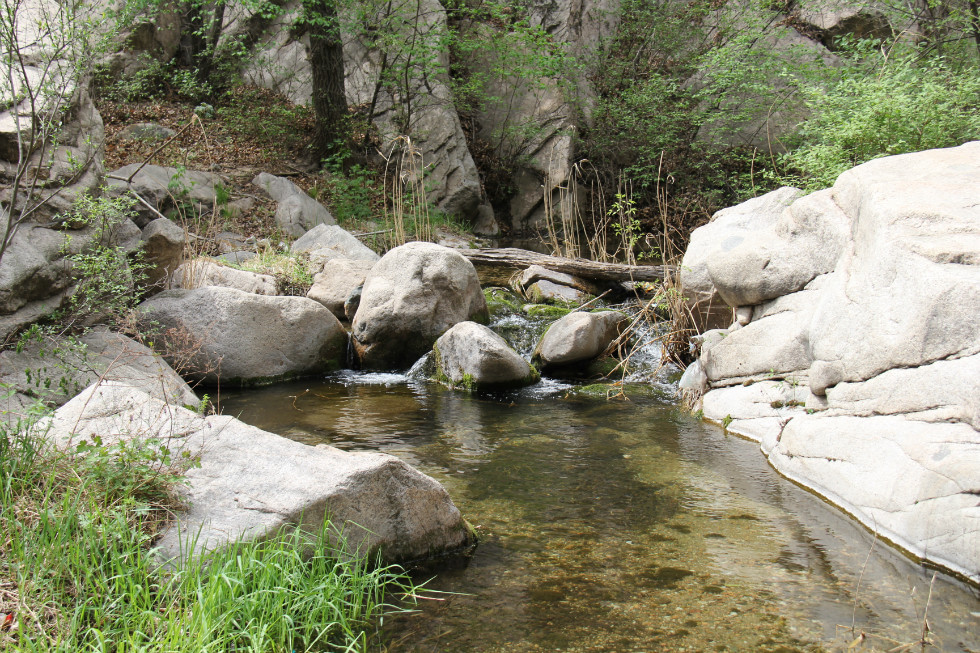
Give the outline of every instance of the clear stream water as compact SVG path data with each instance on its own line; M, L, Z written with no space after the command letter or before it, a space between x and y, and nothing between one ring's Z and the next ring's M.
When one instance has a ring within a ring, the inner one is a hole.
M677 373L641 367L633 376L646 382L626 385L626 399L609 400L580 392L576 383L551 378L519 392L473 397L409 375L344 372L329 377L222 395L222 411L264 429L310 444L328 443L344 449L381 451L397 456L442 482L482 539L472 555L426 571L430 589L448 592L423 601L416 613L386 619L376 648L389 651L596 651L816 651L844 649L863 632L869 639L851 650L887 650L919 639L925 614L935 646L925 650L980 651L980 594L974 589L912 563L837 510L779 476L767 465L757 446L695 419L677 406L673 386ZM525 351L534 325L506 315L495 323Z

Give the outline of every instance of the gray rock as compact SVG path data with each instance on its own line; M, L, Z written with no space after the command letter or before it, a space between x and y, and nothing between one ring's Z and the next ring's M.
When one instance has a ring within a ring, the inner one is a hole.
M513 230L523 232L543 228L545 224L544 195L549 192L556 207L559 203L560 192L557 188L568 180L576 154L574 142L583 121L587 122L596 98L592 83L584 73L571 73L572 78L561 80L545 76L520 74L509 62L499 60L492 49L476 49L464 54L463 62L472 69L485 71L484 80L487 98L476 110L480 138L496 146L496 153L505 160L517 161L511 185L517 190L509 206ZM531 4L527 10L530 23L545 30L551 39L566 52L587 56L614 34L618 21L620 0L598 0L584 4L573 0L557 0L553 2ZM469 38L492 38L487 33L495 28L484 24L476 24Z
M12 313L32 301L53 295L67 288L71 284L70 267L64 259L65 234L54 230L28 225L21 225L0 261L0 313Z
M827 391L826 414L866 416L881 415L903 415L922 422L956 422L969 424L980 433L980 354L949 360L942 360L912 368L894 368L862 382L836 384Z
M484 325L466 321L458 323L452 327L437 340L434 349L438 376L446 378L451 386L474 390L527 385L536 381L538 377L529 364L507 344L503 338Z
M26 407L38 400L48 406L61 406L87 386L101 379L138 389L158 399L177 405L195 405L198 398L184 380L159 356L143 345L121 334L96 328L73 341L66 338L45 337L41 340L30 341L19 351L12 349L0 353L0 384L17 395L16 407ZM8 408L8 412L0 417L4 421L16 419L24 415Z
M147 266L146 271L148 285L163 288L169 280L170 276L179 266L183 260L183 254L188 236L182 228L167 218L158 218L151 221L143 228L141 238L143 242L144 260Z
M565 286L579 291L584 294L595 295L602 291L599 285L568 274L554 271L538 265L532 265L523 271L517 279L517 286L521 291L526 293L535 282L546 281L556 285Z
M371 262L338 258L327 262L321 272L315 275L313 285L307 293L307 297L320 303L333 313L338 319L347 320L345 306L352 293L363 286L366 277L375 264Z
M263 540L286 528L317 530L326 518L342 530L351 549L370 556L379 553L384 563L404 562L452 552L472 543L470 530L442 485L388 454L368 452L347 452L323 445L312 447L262 431L228 416L200 416L179 407L169 406L135 389L112 383L91 387L57 411L52 419L41 425L50 440L68 445L99 436L108 444L121 439L156 438L167 444L176 460L185 452L201 462L184 474L188 484L176 486L188 508L177 514L174 523L164 529L154 547L159 560L165 561L188 555L193 542L195 555L240 540Z
M493 208L488 204L481 204L477 210L477 216L472 226L472 233L478 236L494 237L500 234L500 226L496 219Z
M816 28L823 33L822 42L833 49L837 38L848 34L858 39L884 39L892 36L892 28L883 10L886 6L873 3L854 3L837 0L816 0L798 8L794 14L797 19Z
M590 360L600 355L620 333L621 329L628 320L626 315L617 311L600 311L595 313L585 312L573 312L557 320L549 327L536 346L533 357L545 368L549 367L573 364Z
M353 321L359 307L363 290L363 284L353 289L345 300L344 305L344 315L348 321Z
M425 167L426 198L442 211L472 222L481 198L480 180L459 118L454 108L448 75L438 72L438 68L448 71L448 53L441 47L447 30L446 11L437 0L422 0L414 19L405 21L404 8L396 7L389 17L382 10L372 17L373 29L388 34L394 44L411 39L422 49L432 45L431 58L423 67L408 66L407 79L401 78L412 95L410 104L404 103L402 88L379 82L388 71L382 64L383 55L378 48L368 48L365 43L380 44L372 35L345 34L344 49L346 88L349 103L371 105L374 110L373 120L382 138L382 150L385 156L392 156L392 166L407 149L413 150L416 168ZM286 3L285 11L270 21L255 55L244 70L245 78L256 85L280 91L299 104L309 104L312 88L308 36L295 37L291 28L299 9L299 2ZM392 51L390 61L403 56ZM405 135L411 139L411 147L404 139Z
M807 299L811 302L816 300L812 293L802 292L781 298L772 304L793 305L802 305L799 311L777 309L771 314L755 319L745 327L729 330L725 336L710 346L702 346L700 359L712 387L738 384L750 380L781 379L791 376L798 378L804 377L811 363L808 347L809 324L812 312L806 309Z
M174 136L176 132L171 129L156 123L144 122L129 125L119 132L118 137L123 140L163 141Z
M198 258L181 264L174 272L171 281L171 287L176 288L190 289L211 286L237 289L249 293L271 296L277 295L277 286L275 276L237 269L220 264L213 260L206 258Z
M959 147L877 159L842 173L833 189L834 199L845 213L855 217L853 240L842 254L836 270L819 294L809 335L813 361L840 362L840 381L854 382L868 379L892 368L920 366L931 361L980 353L980 205L980 142L971 142Z
M322 224L315 226L295 241L290 248L293 253L309 252L329 250L323 254L324 258L328 256L369 262L373 264L381 258L378 254L362 243L354 236L339 226Z
M336 222L327 209L320 204L292 182L287 179L262 172L252 180L252 184L262 189L278 203L275 216L276 221L287 235L295 238L301 236L318 225L335 225Z
M592 299L591 295L575 288L542 279L533 283L526 287L525 294L526 299L535 304L580 305Z
M241 251L248 249L249 240L240 234L228 231L224 231L217 234L214 239L218 247L218 251L222 254ZM228 204L225 208L232 205Z
M134 163L122 167L108 174L106 180L106 187L111 194L121 195L131 190L149 203L161 214L182 210L187 203L195 213L204 214L211 212L214 206L215 198L214 186L222 183L221 178L215 174L190 170L179 170L175 168ZM138 203L136 223L142 228L161 216ZM125 182L138 169L131 182Z
M473 264L456 251L430 243L412 242L389 251L373 268L365 281L359 307L352 323L353 345L365 369L390 369L407 368L430 349L437 338L456 323L469 320L484 321L488 316L487 306Z
M217 257L217 260L233 265L241 264L258 256L257 252L251 251L231 251Z
M851 221L833 201L831 190L814 193L796 200L782 212L770 228L755 228L737 245L730 247L723 246L707 259L707 273L722 299L731 306L749 306L803 289L814 278L833 270L851 233Z
M193 345L187 360L176 366L173 352L162 352L175 367L187 367L186 376L210 384L248 385L319 373L340 367L346 357L346 334L336 317L320 304L303 297L268 297L230 288L205 287L197 289L165 291L142 303L139 308L145 320L161 329L174 329Z

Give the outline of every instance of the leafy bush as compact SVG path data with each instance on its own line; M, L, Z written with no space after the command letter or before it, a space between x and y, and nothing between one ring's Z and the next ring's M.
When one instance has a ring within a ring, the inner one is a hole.
M807 104L813 116L800 129L801 145L783 157L782 162L799 176L799 184L811 189L831 186L839 174L856 165L878 157L957 145L980 138L980 69L976 66L956 67L943 58L922 59L913 51L889 61L878 53L872 62L846 72L839 82L829 88L812 85L805 89Z

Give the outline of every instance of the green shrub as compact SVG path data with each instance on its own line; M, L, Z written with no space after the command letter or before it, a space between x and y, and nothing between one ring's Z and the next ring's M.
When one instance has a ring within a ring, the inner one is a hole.
M846 72L840 80L828 89L818 86L808 86L805 90L811 117L802 127L800 134L801 145L782 158L783 163L799 176L801 184L810 189L831 186L839 174L851 167L878 157L957 145L980 138L980 69L976 65L957 67L942 57L923 59L914 51L888 60L878 53L872 62Z

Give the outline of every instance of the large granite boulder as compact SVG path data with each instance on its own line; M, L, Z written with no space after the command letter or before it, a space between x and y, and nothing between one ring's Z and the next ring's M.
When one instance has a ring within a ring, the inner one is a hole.
M976 511L980 474L980 253L980 141L956 147L878 159L844 172L831 189L800 197L796 189L784 189L719 213L711 223L695 231L681 271L687 295L726 299L738 318L730 328L703 340L699 359L708 389L702 400L705 417L726 423L729 430L758 440L774 467L824 496L910 552L975 579L980 579L980 516Z
M467 321L454 325L436 341L434 348L437 378L447 381L450 386L475 390L524 386L534 382L539 378L537 372L500 336L484 325Z
M337 258L326 261L322 270L314 276L314 282L306 296L322 304L341 320L348 320L346 306L353 293L363 286L366 278L375 263L366 261Z
M172 330L170 340L181 345L183 351L163 350L163 355L186 376L210 384L250 385L315 374L338 368L345 362L347 335L337 318L319 303L304 297L259 295L236 289L209 286L195 289L164 291L138 306L147 327L162 332L155 340L163 348L168 330Z
M555 321L542 336L534 351L533 358L545 368L575 364L594 359L602 353L620 333L621 329L628 320L626 315L618 311L599 311L597 312L573 312Z
M412 242L389 251L372 269L365 281L358 308L352 323L353 344L364 369L406 369L430 349L437 338L458 322L470 320L485 321L489 315L475 268L467 259L454 250L430 243Z
M64 446L99 437L107 444L122 440L155 438L166 443L176 461L184 452L201 463L185 472L186 483L175 486L186 506L162 532L153 549L161 562L191 555L211 550L238 540L263 540L284 529L301 528L316 531L327 518L343 530L351 550L370 556L379 553L383 562L406 562L455 551L473 542L470 529L441 484L390 455L370 452L348 452L324 445L312 447L251 427L227 415L202 416L179 407L171 406L139 390L115 383L95 384L56 411L53 417L41 423L39 433Z
M309 252L312 260L315 252L320 259L342 258L373 263L380 259L379 255L361 242L353 235L337 225L320 224L311 229L299 238L291 245L290 250L295 253Z
M89 385L101 379L136 388L170 404L193 405L197 403L197 397L185 381L161 358L144 345L124 335L99 328L73 339L48 337L28 341L23 347L0 352L0 386L5 391L0 407L0 420L11 421L26 417L26 408L38 402L50 407L62 405Z
M260 188L277 202L275 220L287 235L296 238L301 236L318 225L335 225L336 221L326 208L289 180L263 172L258 175L252 180L252 184Z

